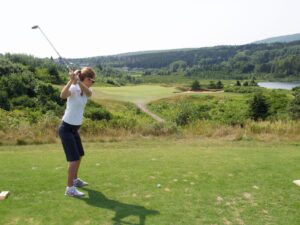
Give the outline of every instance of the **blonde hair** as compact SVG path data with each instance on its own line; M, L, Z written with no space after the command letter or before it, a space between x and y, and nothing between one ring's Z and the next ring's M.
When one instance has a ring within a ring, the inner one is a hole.
M94 71L93 72L92 68L88 67L83 67L80 72L79 77L82 82L86 77L90 78L95 79L96 75Z

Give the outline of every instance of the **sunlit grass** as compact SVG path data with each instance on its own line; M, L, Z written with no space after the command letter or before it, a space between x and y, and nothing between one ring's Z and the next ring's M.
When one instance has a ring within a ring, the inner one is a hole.
M146 103L154 100L168 97L176 95L178 91L175 87L166 87L155 85L139 85L137 86L133 86L111 87L95 87L93 88L94 94L93 98L95 101L105 99L109 99L121 101L135 102L142 102Z
M199 224L299 224L300 194L300 189L292 183L292 180L300 178L300 154L298 142L284 142L230 141L207 139L180 139L166 138L152 139L146 138L120 142L84 143L86 155L83 161L80 176L88 181L91 185L86 189L80 189L87 194L81 199L65 197L64 193L66 174L66 164L61 144L20 146L0 146L0 190L11 190L11 196L6 200L0 203L0 224L134 224L157 225L174 224L178 225ZM162 185L158 189L157 184Z

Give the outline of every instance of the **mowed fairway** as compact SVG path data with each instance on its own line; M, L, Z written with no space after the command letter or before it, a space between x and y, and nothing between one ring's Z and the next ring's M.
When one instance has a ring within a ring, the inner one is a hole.
M136 103L139 102L147 103L151 101L176 95L176 92L178 92L175 87L165 87L157 85L139 85L137 86L133 86L111 87L93 87L94 94L93 95L93 99L97 101L97 100L106 99L111 99L119 101L124 101Z
M87 180L91 184L86 188L81 190L87 194L84 198L74 198L64 196L66 169L66 164L60 144L24 146L0 146L0 189L12 191L9 198L0 202L0 224L98 224L102 225L115 224L181 225L216 224L277 224L295 225L300 224L300 188L293 184L291 180L300 179L300 143L290 143L246 141L234 142L221 140L203 139L160 139L129 140L120 142L84 143L86 150L86 155L82 163L81 177ZM158 189L157 184L162 185Z

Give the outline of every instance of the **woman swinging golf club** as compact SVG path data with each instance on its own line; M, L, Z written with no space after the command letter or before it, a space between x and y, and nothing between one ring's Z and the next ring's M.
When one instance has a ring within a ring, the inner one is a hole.
M67 160L69 164L68 168L67 185L65 195L72 196L82 196L85 194L79 191L78 191L76 187L82 187L88 185L88 183L78 178L78 172L80 165L81 160L84 155L84 151L78 131L82 123L84 109L88 99L92 94L92 92L90 88L95 81L95 72L89 67L82 68L84 69L69 72L70 79L66 85L61 91L60 96L63 99L67 99L67 104L65 112L61 123L59 127L59 134Z

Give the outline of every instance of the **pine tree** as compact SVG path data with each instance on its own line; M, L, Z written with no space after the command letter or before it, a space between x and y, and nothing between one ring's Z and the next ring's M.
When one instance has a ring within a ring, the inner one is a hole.
M239 80L237 80L235 86L241 86L241 84Z
M199 91L201 88L200 84L198 80L195 80L192 85L191 88L192 91Z
M256 121L262 119L260 120L265 120L268 115L268 111L269 107L267 103L266 97L261 93L256 93L253 97L250 102L250 114L251 118L255 120Z
M224 86L222 82L220 81L218 81L216 85L217 90L218 89L222 89Z

